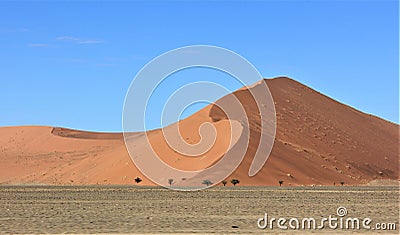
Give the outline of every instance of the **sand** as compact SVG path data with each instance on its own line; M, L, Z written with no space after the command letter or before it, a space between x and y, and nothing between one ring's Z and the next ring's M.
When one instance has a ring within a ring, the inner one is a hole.
M349 233L368 234L375 234L381 232L392 234L398 234L399 227L398 194L398 187L348 187L344 186L326 187L220 187L194 192L179 192L163 189L159 187L111 186L0 186L0 233L83 233L87 234L98 233L197 233L230 234L234 233L247 234L253 233L258 234L282 233L291 234L319 234L323 233L340 234ZM358 230L325 229L321 230L280 230L276 226L271 229L260 230L255 222L267 212L270 217L281 218L307 218L312 217L317 220L330 215L338 217L336 210L340 205L347 209L348 214L345 218L371 218L373 227L377 223L396 223L396 230L381 231L364 229Z
M399 126L374 116L363 113L327 97L308 87L288 78L276 78L260 81L267 83L275 102L277 128L275 140L270 157L259 173L253 177L248 176L249 168L260 138L260 119L255 104L249 95L249 89L258 89L260 83L248 88L243 88L219 100L215 104L223 104L236 96L244 106L250 122L250 144L243 162L227 179L237 178L241 181L240 185L254 186L277 185L279 180L283 180L285 185L337 185L342 181L347 185L363 185L373 180L390 179L399 180ZM97 184L134 184L133 178L139 177L144 180L139 185L155 185L136 168L128 154L121 133L97 133L59 128L36 126L23 126L19 127L0 127L0 184L90 185ZM215 164L229 149L229 143L241 133L230 134L229 121L235 122L235 116L230 121L215 105L211 105L178 123L183 137L189 144L196 144L200 139L198 132L199 126L205 122L213 123L218 134L217 142L209 152L194 158L178 154L168 147L159 129L149 133L150 142L164 161L179 169L193 170L206 168ZM138 140L144 137L143 133L136 133L134 137Z

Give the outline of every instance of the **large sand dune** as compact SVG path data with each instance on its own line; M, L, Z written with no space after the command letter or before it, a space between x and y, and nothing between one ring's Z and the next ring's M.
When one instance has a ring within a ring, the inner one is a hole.
M260 138L260 120L256 106L250 95L249 89L257 89L257 85L237 91L219 100L216 104L227 102L234 97L240 100L244 107L250 124L250 135L249 146L244 160L228 179L239 178L242 185L277 185L279 180L283 180L285 185L331 185L343 181L347 184L365 184L372 180L381 179L399 179L399 126L374 116L363 113L329 98L289 78L265 79L275 102L277 125L275 141L270 157L260 172L254 177L247 176ZM28 127L0 127L0 184L134 184L133 179L139 177L143 179L142 185L154 185L151 181L145 178L132 162L127 152L121 133L98 133L50 127L32 126ZM160 130L155 130L148 133L150 142L165 162L179 169L193 170L206 168L216 163L229 149L231 139L239 134L229 127L236 120L228 120L223 112L216 105L211 105L178 123L183 137L188 143L195 144L201 139L197 131L203 122L212 122L218 134L217 142L210 151L195 158L181 155L169 147L165 141ZM131 138L139 143L146 137L143 133L134 133Z

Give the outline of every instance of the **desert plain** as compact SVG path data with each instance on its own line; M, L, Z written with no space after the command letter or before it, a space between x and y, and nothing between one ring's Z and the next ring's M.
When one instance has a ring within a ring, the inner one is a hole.
M367 186L363 187L343 186L307 187L288 187L220 186L201 191L187 192L168 190L161 187L145 186L141 187L135 186L0 186L0 233L152 233L221 233L225 234L236 233L246 234L253 233L259 234L264 233L289 233L306 234L335 233L339 234L348 233L387 233L398 234L399 218L399 195L397 186ZM345 207L348 213L346 217L371 218L371 229L377 223L395 223L397 227L393 230L341 229L315 229L283 230L274 225L273 229L268 228L264 230L257 228L257 220L267 213L270 217L299 218L314 217L317 221L330 215L340 218L336 211L339 206Z

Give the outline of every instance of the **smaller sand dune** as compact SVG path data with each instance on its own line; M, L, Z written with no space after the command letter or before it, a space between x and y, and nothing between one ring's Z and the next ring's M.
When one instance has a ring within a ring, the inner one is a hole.
M64 137L72 138L89 139L122 139L123 137L122 133L106 133L82 131L59 127L54 127L51 132L54 135Z

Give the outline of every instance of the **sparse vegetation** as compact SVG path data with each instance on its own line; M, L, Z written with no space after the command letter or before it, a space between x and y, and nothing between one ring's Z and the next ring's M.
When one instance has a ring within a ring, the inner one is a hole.
M342 181L340 183L342 187L344 185L344 181Z
M227 182L228 181L224 180L222 182L223 186L226 186Z
M237 183L238 184L241 182L237 179L233 179L230 181L235 187Z
M168 182L170 186L171 186L174 180L172 179L168 179Z
M210 180L206 179L207 180L203 180L202 184L204 184L208 186L212 184L212 182Z
M280 187L281 185L282 187L282 185L284 181L283 180L279 180L278 182Z
M142 180L140 177L138 177L133 180L138 184L143 181Z

